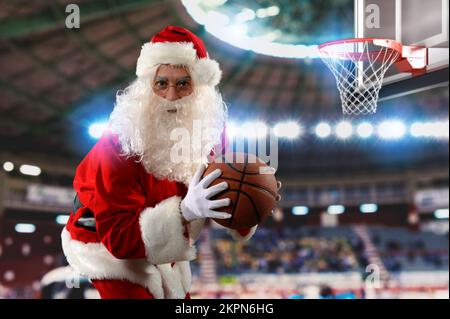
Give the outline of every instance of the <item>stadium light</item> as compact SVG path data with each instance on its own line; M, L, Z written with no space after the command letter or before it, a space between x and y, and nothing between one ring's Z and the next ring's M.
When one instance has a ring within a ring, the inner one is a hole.
M219 7L226 3L228 1L226 0L206 0L208 1L203 1L202 4L209 7Z
M267 135L267 125L262 122L248 122L243 125L242 124L241 130L242 134L246 137L254 138L258 138L263 137Z
M378 209L378 205L376 204L371 203L369 204L364 204L360 205L360 212L363 213L376 213Z
M321 122L316 126L315 131L316 135L320 138L324 138L328 137L331 133L331 128L329 124L325 122Z
M15 225L15 231L19 233L34 233L35 229L36 231L36 226L33 224L21 223L19 223Z
M405 134L406 132L406 128L404 124L400 121L394 121L385 121L378 125L378 134L381 138L386 139L393 140L402 138Z
M448 120L446 121L438 122L434 125L436 125L435 130L436 137L444 138L449 139L449 129L450 129L449 125L449 121Z
M267 55L286 58L297 58L301 59L308 58L320 58L320 54L317 44L290 44L275 42L275 38L271 40L264 36L258 35L255 36L247 35L247 30L231 27L230 29L230 24L224 24L225 18L213 19L208 18L208 13L212 8L216 8L222 5L225 1L212 0L220 5L212 5L207 1L199 1L183 0L181 1L187 12L195 21L204 26L207 31L217 38L239 48L246 50L250 50L257 53ZM276 16L280 13L280 9L277 5L266 8L261 8L256 11L256 17L261 19L272 16ZM239 20L238 25L243 24Z
M267 16L275 16L279 14L280 10L281 9L277 6L271 6L266 9L266 12Z
M226 125L226 131L228 138L232 139L238 136L239 134L239 129L236 123L232 122L228 122Z
M272 7L262 8L258 9L256 13L256 14L258 18L262 18L279 15L280 9L278 6L270 6Z
M254 20L256 17L255 11L248 8L244 8L235 16L235 20L239 22L244 22L252 20Z
M4 162L3 165L3 169L7 172L11 172L14 168L14 164L12 162L6 161L8 162Z
M274 129L274 133L279 137L283 137L285 138L292 139L296 138L300 134L301 130L300 126L295 122L283 122L275 125Z
M301 216L306 215L309 213L309 208L306 206L294 206L292 209L292 214L297 216Z
M267 15L267 10L265 8L261 8L257 10L256 13L257 17L260 18L265 18Z
M372 136L374 129L373 127L370 123L366 122L362 122L364 123L359 124L357 128L357 132L360 137L363 138L368 138L368 137Z
M410 134L414 137L423 137L425 134L425 124L421 122L416 122L412 124L410 128Z
M231 34L235 37L240 38L246 36L248 29L247 25L243 24L235 24L228 27L229 29L230 34Z
M100 123L94 123L90 125L89 129L89 133L91 136L92 137L97 139L100 138L106 129L108 125L109 124L102 122L98 122Z
M16 277L16 275L14 271L12 270L8 270L4 272L3 276L4 280L9 282L14 280Z
M441 122L417 122L412 124L410 128L410 134L414 137L424 137L445 138L449 138L449 121L443 121Z
M327 209L328 214L332 215L336 215L343 214L345 211L345 207L342 205L330 205Z
M212 11L208 11L208 12L205 19L206 21L204 22L208 25L215 24L221 26L225 26L229 24L230 22L230 18L226 15L214 10L210 10Z
M25 165L21 165L19 169L22 174L32 176L38 176L41 174L41 170L38 166L23 164Z
M449 210L448 208L446 209L438 209L434 212L434 216L438 219L449 219Z
M69 220L70 215L69 217L69 215L57 215L55 219L56 223L62 225L66 225L68 220Z
M340 122L336 127L336 134L339 138L343 139L347 139L348 138L352 135L353 129L351 123L350 123L346 121L342 121L344 122Z

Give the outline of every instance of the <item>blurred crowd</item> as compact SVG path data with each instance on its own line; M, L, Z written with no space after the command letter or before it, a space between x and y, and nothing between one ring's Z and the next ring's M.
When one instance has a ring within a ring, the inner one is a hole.
M227 274L250 273L280 273L284 274L301 273L315 273L363 271L369 263L364 248L362 240L350 229L342 234L328 234L322 229L322 233L313 230L288 233L266 228L259 230L249 242L236 242L226 235L218 235L212 244L219 275ZM380 233L376 232L372 239L377 248L388 271L395 272L406 270L420 270L444 270L449 268L448 242L448 238L431 234L407 232L403 234L405 230L385 229ZM390 235L387 239L382 236L386 234Z
M405 246L401 241L391 239L385 243L385 245L380 248L382 258L388 271L397 272L404 270L416 270L415 268L434 270L444 270L449 268L449 257L448 250L442 249L431 249L420 239L409 243ZM379 240L376 235L374 238L374 242L378 244Z
M214 250L216 257L219 274L249 272L278 273L342 272L358 270L367 263L364 253L363 243L356 237L349 237L325 238L306 236L287 237L274 230L267 229L262 232L257 233L253 239L248 242L237 242L225 237L216 239L214 243Z
M249 242L235 241L224 229L218 229L211 232L210 242L214 259L213 264L217 271L216 285L233 286L222 294L216 295L223 287L211 290L212 295L201 295L204 291L204 284L201 277L202 254L200 249L199 258L191 263L194 277L193 297L210 298L221 298L247 296L251 297L260 296L279 298L302 298L312 294L309 286L307 293L299 288L286 287L282 289L268 286L265 291L245 286L239 279L241 274L272 274L276 275L315 274L340 274L347 276L358 272L364 274L368 261L363 242L350 227L325 228L311 227L303 227L299 229L260 228ZM370 228L373 243L377 248L388 271L392 273L400 271L426 271L449 270L448 237L424 232L411 232L404 228ZM98 298L96 291L87 280L82 280L78 289L67 289L65 271L70 271L63 264L56 268L26 285L9 286L0 281L0 298L52 298ZM327 298L326 289L316 287L314 293L322 298ZM351 291L337 291L333 288L334 298L343 295L346 299ZM352 291L352 297L363 298L360 292ZM22 276L18 266L13 268L17 271L16 276ZM242 287L241 292L236 296L236 287Z

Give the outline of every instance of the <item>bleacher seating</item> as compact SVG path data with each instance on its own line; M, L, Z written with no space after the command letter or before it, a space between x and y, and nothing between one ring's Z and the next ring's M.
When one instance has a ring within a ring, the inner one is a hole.
M351 227L347 226L340 227L303 227L296 229L286 229L279 230L264 228L259 229L253 238L247 243L235 243L224 230L215 230L213 237L213 249L216 255L219 274L234 274L246 272L271 273L339 272L352 271L363 271L367 265L367 261L364 250L364 246ZM414 270L441 270L448 269L448 237L427 232L413 232L405 228L398 228L375 226L368 228L374 243L378 249L387 269L392 272Z

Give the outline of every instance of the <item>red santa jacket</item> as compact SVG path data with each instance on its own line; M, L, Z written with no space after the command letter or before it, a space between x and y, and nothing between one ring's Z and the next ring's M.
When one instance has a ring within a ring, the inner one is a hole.
M137 259L146 257L144 242L141 237L141 231L139 223L140 213L148 207L152 207L173 196L185 197L187 187L183 184L166 180L158 180L146 172L143 166L136 162L136 158L126 158L120 155L120 146L115 135L105 134L92 149L78 166L73 184L75 190L82 207L71 215L67 227L73 238L85 242L101 242L114 257L121 259ZM93 214L95 218L95 230L88 227L84 227L78 221L82 218L89 218Z
M193 244L203 226L204 220L193 221L187 226L183 225L179 209L179 203L186 193L188 187L181 183L165 180L159 180L146 172L144 167L134 158L126 158L120 155L121 148L116 135L105 133L78 166L73 185L76 192L75 207L62 234L62 246L69 264L81 274L91 279L125 279L148 288L156 298L183 298L189 290L191 277L189 261L196 258L196 250ZM249 229L233 235L248 238L253 234Z

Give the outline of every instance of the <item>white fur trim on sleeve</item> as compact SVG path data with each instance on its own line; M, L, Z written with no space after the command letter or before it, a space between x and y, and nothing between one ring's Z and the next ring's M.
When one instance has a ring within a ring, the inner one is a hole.
M240 241L247 241L255 234L257 227L257 225L255 225L255 226L251 228L249 233L245 236L241 236L236 230L228 230L228 232L233 238L234 239Z
M192 244L196 242L200 236L202 230L205 223L205 219L196 219L198 220L191 221L188 225L189 234L191 242L191 244Z
M162 264L180 261L189 261L196 258L196 251L195 247L190 245L189 241L184 235L185 230L182 222L182 218L179 209L179 205L181 198L177 196L173 196L163 201L154 207L147 208L142 211L139 220L141 231L141 235L145 245L147 259L152 264Z

